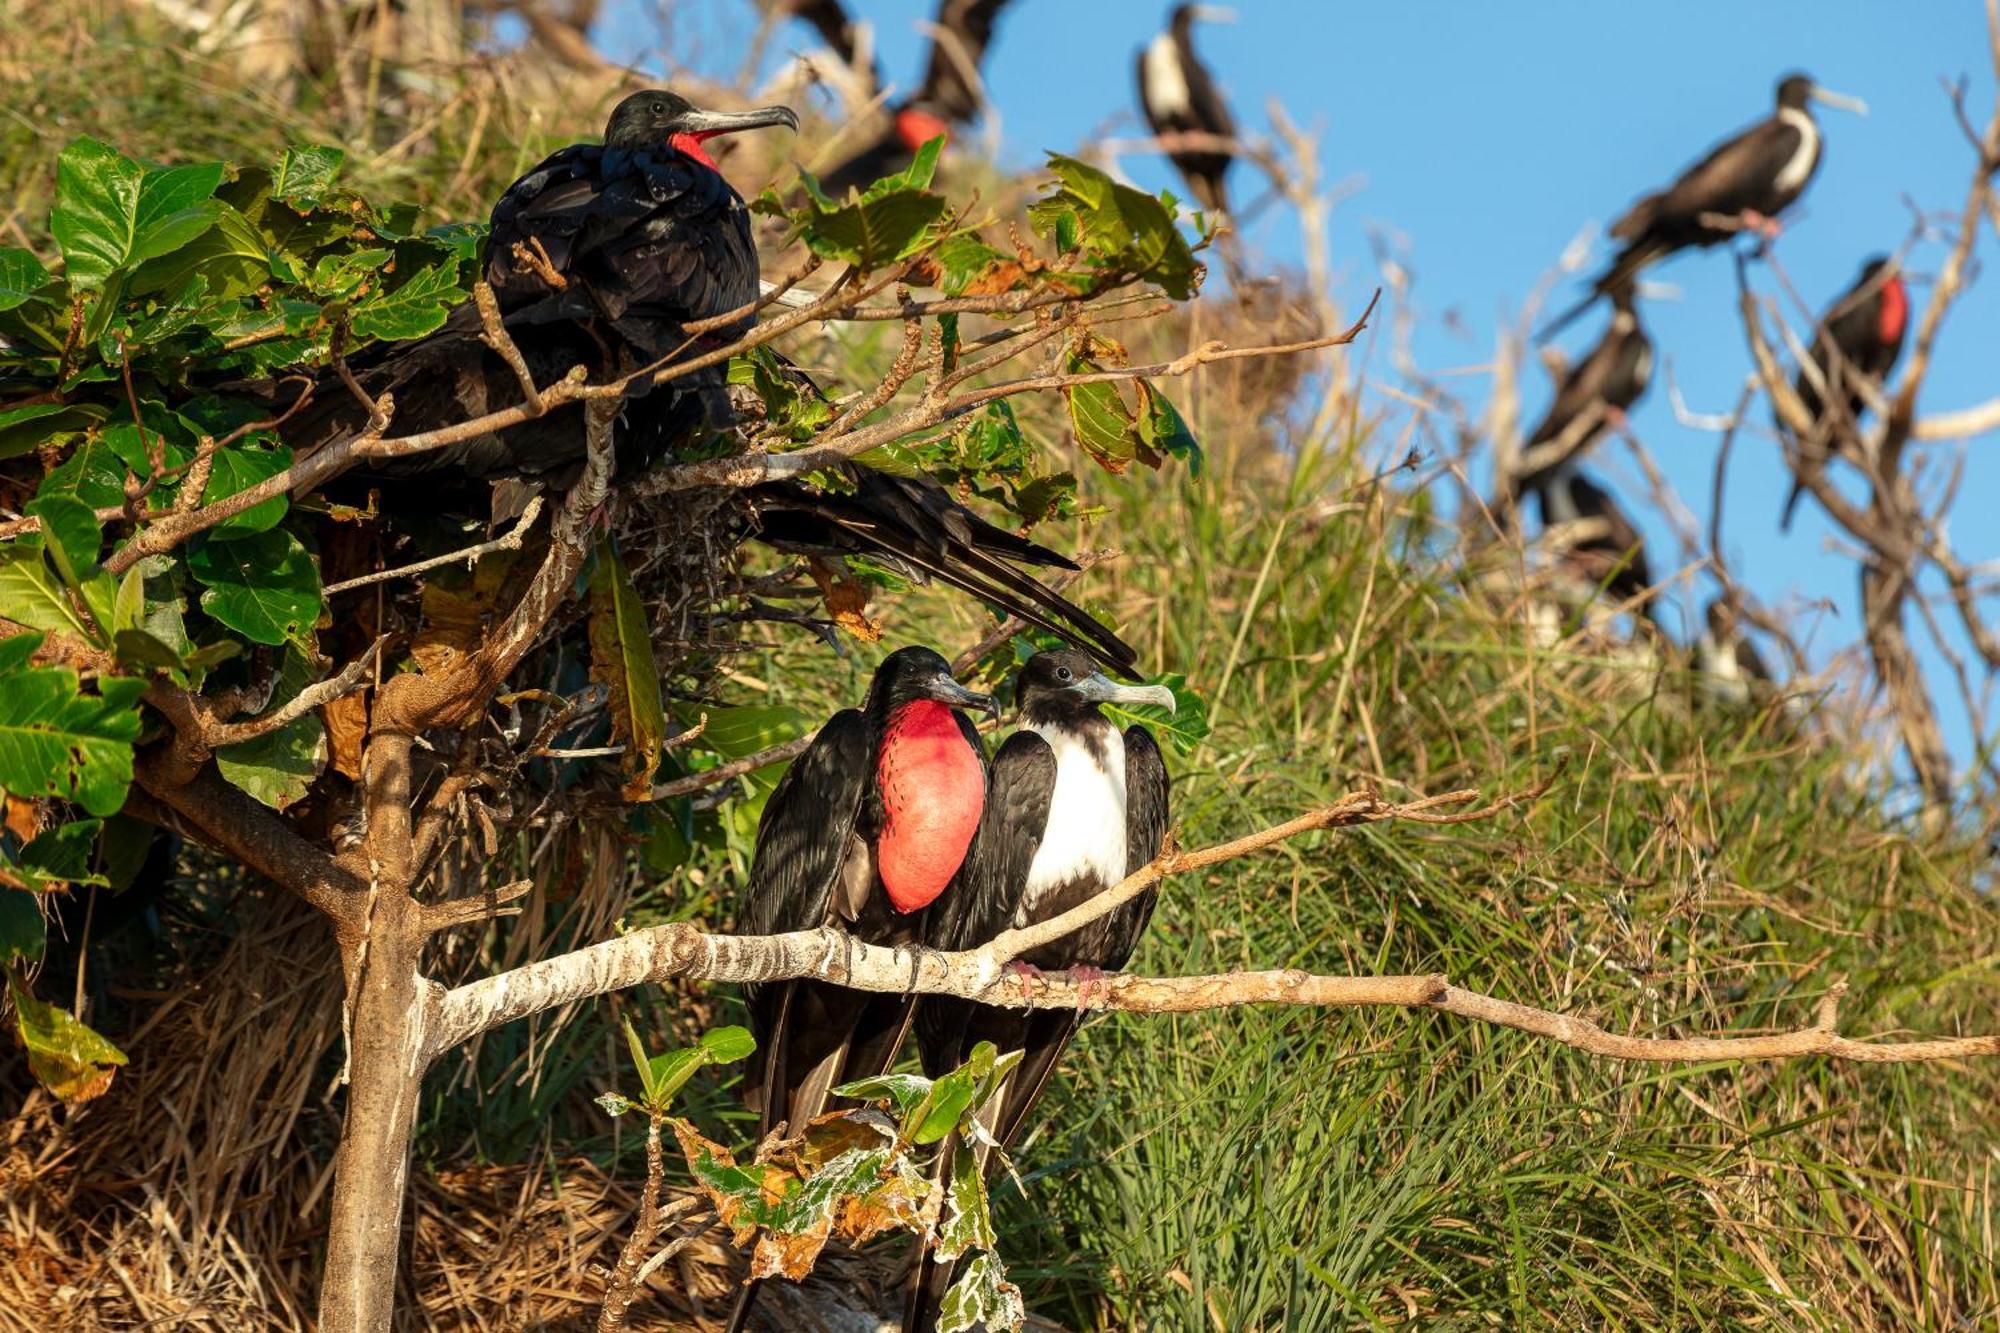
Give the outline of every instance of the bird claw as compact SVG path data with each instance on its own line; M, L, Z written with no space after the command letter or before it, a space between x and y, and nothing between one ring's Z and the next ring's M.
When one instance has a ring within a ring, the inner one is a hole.
M1755 209L1745 209L1741 215L1741 223L1745 230L1753 232L1768 242L1777 240L1781 232L1783 226L1776 217L1768 216Z
M1030 980L1040 978L1043 974L1042 969L1030 963L1017 959L1013 959L1004 964L1003 970L1007 972Z
M1083 964L1070 967L1068 971L1069 977L1077 986L1076 1010L1080 1013L1089 1008L1098 991L1103 988L1108 978L1108 974L1094 965Z

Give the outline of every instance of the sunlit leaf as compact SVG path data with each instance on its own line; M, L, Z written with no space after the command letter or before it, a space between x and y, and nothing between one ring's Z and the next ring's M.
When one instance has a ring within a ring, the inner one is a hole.
M1005 1333L1021 1328L1026 1316L1024 1300L1018 1287L1005 1280L1004 1268L991 1250L979 1253L967 1265L941 1301L936 1333L962 1333L982 1327L993 1333Z
M10 310L28 301L49 278L48 271L31 251L16 247L0 247L0 310Z
M188 555L188 569L205 588L200 605L209 616L254 642L274 646L301 635L317 621L321 606L320 581L314 562L297 539L288 532L278 529L227 541L216 540L212 535Z
M78 1104L102 1095L109 1087L116 1067L126 1064L126 1056L114 1045L65 1010L36 999L10 974L9 989L14 1005L18 1032L27 1052L29 1067L37 1079L63 1102Z
M102 677L96 681L97 694L84 692L76 672L66 666L28 666L29 657L39 644L39 635L24 634L0 641L0 789L22 796L52 796L76 802L93 815L110 815L121 807L132 779L133 748L142 726L137 704L146 682L137 679Z
M626 747L621 760L625 779L621 795L630 802L647 800L660 757L666 726L648 616L614 542L608 536L600 542L589 579L591 679L606 686L613 741Z

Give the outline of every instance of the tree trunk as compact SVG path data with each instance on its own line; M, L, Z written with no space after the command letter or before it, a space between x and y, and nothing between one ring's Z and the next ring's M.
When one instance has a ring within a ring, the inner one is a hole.
M410 1145L423 1075L432 1055L427 1047L440 989L417 973L417 963L424 937L419 907L404 894L383 895L366 939L356 947L356 965L349 968L349 1090L332 1191L327 1255L319 1306L321 1333L388 1333L394 1306Z

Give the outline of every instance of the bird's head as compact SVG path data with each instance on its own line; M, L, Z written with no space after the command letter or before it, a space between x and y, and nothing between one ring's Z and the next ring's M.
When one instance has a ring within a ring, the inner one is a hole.
M1834 92L1821 87L1808 75L1796 71L1782 79L1777 88L1777 106L1782 109L1805 110L1811 101L1862 115L1867 115L1867 105L1861 99Z
M956 708L984 710L997 719L1000 707L993 696L973 691L958 683L953 676L950 665L939 653L927 647L909 646L897 650L884 659L874 674L868 701L869 710L884 718L902 705L921 700L929 700Z
M1225 24L1237 22L1236 10L1223 6L1208 4L1184 3L1176 5L1171 14L1170 23L1175 30L1185 32L1196 22Z
M1739 612L1725 595L1712 599L1707 605L1705 619L1710 635L1719 642L1725 641L1735 636Z
M798 117L786 106L771 106L743 112L718 112L699 109L682 96L666 90L646 90L627 97L614 108L605 131L605 145L626 150L668 145L706 164L715 165L702 146L706 140L739 131L781 125L797 131Z
M1157 705L1174 713L1176 705L1172 691L1161 686L1119 684L1102 673L1089 655L1075 649L1039 652L1021 669L1016 682L1016 700L1023 715L1035 720L1052 721L1094 713L1100 704Z

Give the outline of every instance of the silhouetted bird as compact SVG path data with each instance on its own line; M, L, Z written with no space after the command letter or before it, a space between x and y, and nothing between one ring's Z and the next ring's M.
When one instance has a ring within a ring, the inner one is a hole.
M1868 259L1853 285L1831 304L1822 316L1809 352L1814 374L1801 367L1794 387L1816 427L1797 442L1806 467L1822 467L1832 454L1851 455L1857 442L1854 428L1867 406L1863 383L1879 391L1900 357L1907 330L1909 307L1907 291L1899 271L1887 256ZM1805 486L1795 478L1781 514L1781 531L1787 531ZM1833 390L1833 401L1844 403L1845 413L1830 412L1819 387L1823 384Z
M1138 95L1148 124L1157 137L1196 132L1232 140L1236 134L1235 122L1215 80L1193 49L1192 28L1195 21L1233 22L1233 11L1205 5L1179 4L1172 10L1168 27L1152 39L1137 58ZM1213 147L1171 149L1169 156L1203 209L1228 212L1225 182L1234 155Z
M1653 361L1652 345L1637 315L1631 283L1621 283L1611 291L1614 315L1597 345L1563 377L1551 406L1522 449L1522 488L1533 489L1544 475L1579 458L1607 430L1618 424L1649 385Z

